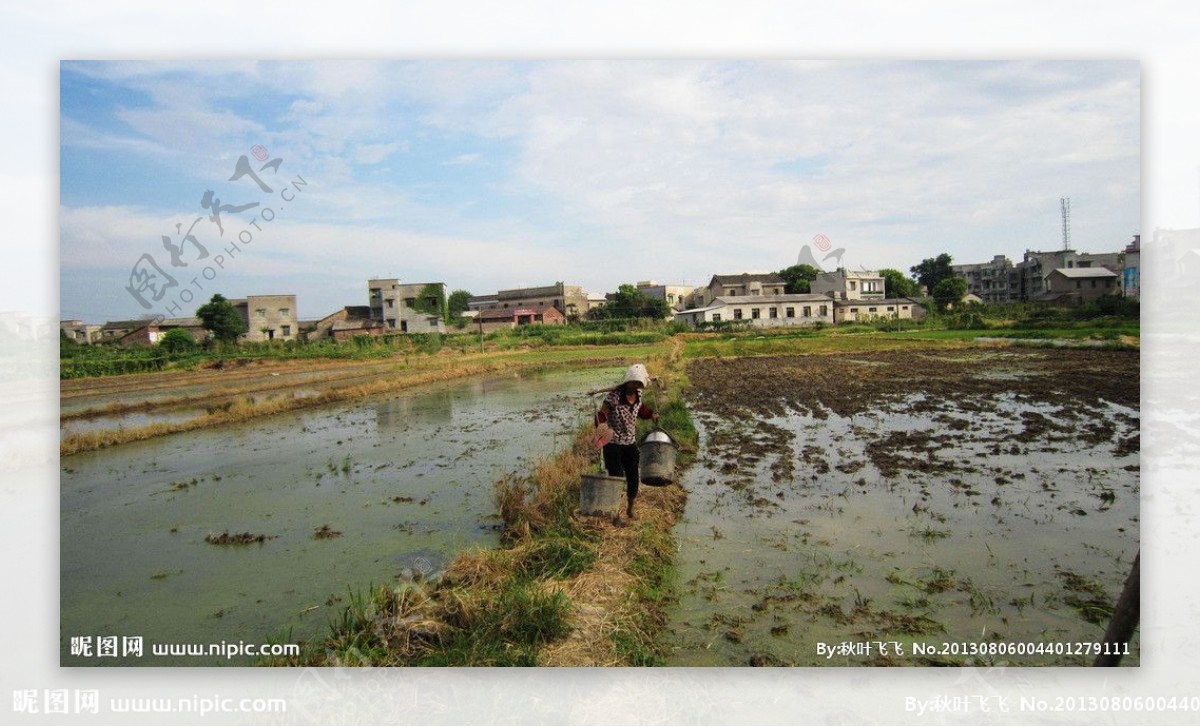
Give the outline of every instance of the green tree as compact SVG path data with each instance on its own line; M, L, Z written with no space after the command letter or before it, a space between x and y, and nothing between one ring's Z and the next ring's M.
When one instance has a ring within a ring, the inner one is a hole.
M948 253L943 253L934 258L926 258L919 264L909 269L919 285L923 286L931 294L937 284L943 280L955 276L951 268L952 258Z
M619 319L640 318L665 319L671 310L665 300L648 296L631 284L623 284L609 301L602 306L589 310L586 316L590 319Z
M195 349L197 345L191 333L184 329L180 328L175 328L166 332L159 340L157 345L169 354L173 355L190 352Z
M966 294L968 289L968 283L964 278L956 277L951 277L941 280L932 291L932 296L939 311L945 311L948 307L958 304Z
M786 281L785 293L792 294L804 294L811 292L811 283L820 273L819 269L807 264L799 264L781 270L776 273Z
M917 295L918 289L916 282L897 269L886 268L878 271L885 281L885 296L889 298L896 298L911 297Z
M203 327L210 332L215 340L222 343L235 343L240 336L248 331L248 326L236 307L219 293L213 295L209 302L197 309L196 314L203 322Z
M445 295L445 285L430 283L423 287L414 301L413 309L425 313L438 316L444 321L448 321L447 299Z
M447 307L451 318L458 318L470 308L468 302L472 295L469 291L460 289L452 292L449 296L447 302Z

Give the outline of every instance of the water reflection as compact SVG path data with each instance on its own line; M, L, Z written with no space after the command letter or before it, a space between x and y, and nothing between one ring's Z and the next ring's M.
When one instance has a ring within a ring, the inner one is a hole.
M610 369L442 384L378 401L327 406L64 457L61 463L61 653L63 665L245 664L246 660L132 657L98 659L71 655L71 637L142 636L148 643L258 642L291 630L293 639L320 634L348 600L348 588L359 590L427 570L436 573L458 550L497 542L490 487L499 477L568 442L561 432L574 426L579 414L570 405L577 393L602 385L617 375ZM248 545L212 545L205 538L224 533L263 535L263 541Z

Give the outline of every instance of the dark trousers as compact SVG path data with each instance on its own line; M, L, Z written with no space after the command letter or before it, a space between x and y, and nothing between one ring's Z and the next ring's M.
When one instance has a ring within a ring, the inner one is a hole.
M627 484L627 496L631 502L637 496L639 484L639 470L640 454L638 446L634 444L623 445L610 442L603 447L603 456L605 468L610 476L625 476Z

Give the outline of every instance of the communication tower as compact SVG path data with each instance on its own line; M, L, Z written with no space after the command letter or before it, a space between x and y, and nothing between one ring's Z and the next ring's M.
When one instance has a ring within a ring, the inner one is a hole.
M1064 251L1071 249L1070 242L1070 197L1061 197L1060 201L1062 220L1062 243Z

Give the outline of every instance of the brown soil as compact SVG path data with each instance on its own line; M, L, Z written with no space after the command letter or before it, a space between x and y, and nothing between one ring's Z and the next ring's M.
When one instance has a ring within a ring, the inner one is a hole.
M206 542L216 545L241 545L255 543L262 543L268 539L272 539L278 536L271 536L246 532L238 534L232 534L227 531L220 534L210 534L205 538Z
M962 407L964 395L973 397L1009 394L1071 408L1081 401L1104 400L1137 409L1139 402L1139 353L1135 351L968 349L951 353L934 351L884 351L868 353L696 360L688 366L693 398L705 409L723 418L783 415L789 408L821 418L826 409L846 418L863 412L880 398L899 398L917 393L926 393L926 401L913 405L916 411L936 411L940 402L951 398Z

